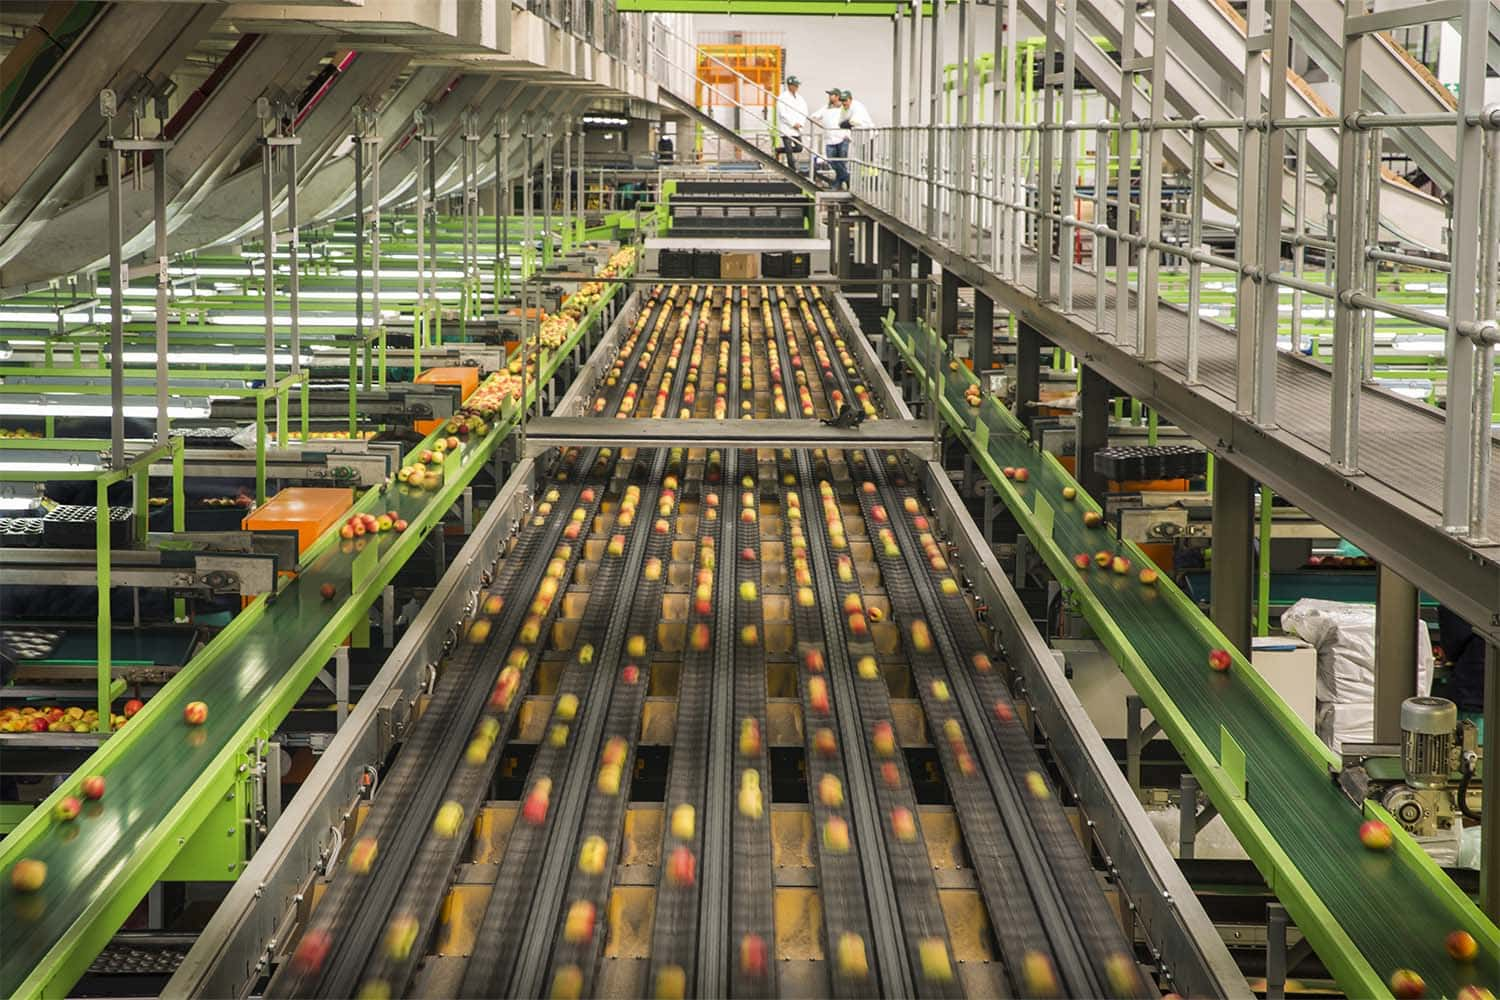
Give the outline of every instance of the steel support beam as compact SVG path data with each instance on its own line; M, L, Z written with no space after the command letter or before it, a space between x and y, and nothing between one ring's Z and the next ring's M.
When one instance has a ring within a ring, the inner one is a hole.
M979 373L995 369L994 352L994 303L993 298L975 288L974 294L973 350L974 372Z
M1088 494L1102 500L1107 489L1107 482L1103 474L1094 470L1094 455L1108 444L1111 395L1112 391L1109 383L1094 366L1086 365L1082 368L1078 408L1076 417L1075 466L1075 477Z
M912 278L914 263L914 250L910 244L898 238L896 242L896 273L900 282L895 286L896 302L896 313L898 321L909 322L914 318L915 289L912 283Z
M953 271L944 269L941 275L939 316L939 332L944 342L948 344L950 352L958 334L958 320L959 308L958 297L959 281Z
M1025 323L1019 323L1017 329L1016 392L1015 414L1029 431L1036 417L1037 405L1040 398L1040 374L1043 339L1037 328Z
M1400 743L1400 708L1402 701L1417 694L1417 667L1418 589L1408 581L1383 565L1378 570L1376 600L1376 640L1374 666L1374 742L1379 743Z
M1484 713L1484 745L1482 781L1485 788L1500 788L1500 646L1487 642L1485 654ZM1480 904L1485 913L1493 920L1500 920L1500 827L1500 809L1484 809L1482 815L1480 874Z
M1252 547L1254 530L1253 482L1244 471L1227 461L1216 462L1212 502L1213 554L1211 570L1210 618L1231 643L1248 657L1251 650L1251 605L1254 582L1254 565Z

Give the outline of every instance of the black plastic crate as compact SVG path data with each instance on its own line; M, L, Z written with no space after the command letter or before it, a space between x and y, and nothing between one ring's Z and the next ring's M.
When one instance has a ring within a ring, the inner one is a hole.
M768 278L784 278L788 276L787 270L789 253L784 252L768 252L761 253L761 276Z
M709 279L718 279L721 275L721 256L719 252L713 251L693 251L692 276L696 278Z
M43 519L38 517L21 517L19 518L0 518L0 547L14 548L19 547L36 547L43 544Z
M664 278L689 278L693 276L693 251L661 250L658 257L658 274Z
M96 543L96 506L59 505L48 512L43 519L43 541L47 547L93 549ZM133 543L134 512L130 507L110 507L108 511L110 548L127 548Z
M1113 446L1096 452L1094 458L1094 470L1112 481L1152 480L1192 478L1206 474L1206 452L1190 445L1160 445L1156 446Z
M797 252L787 252L787 272L785 276L791 278L805 278L811 276L811 259L809 254Z

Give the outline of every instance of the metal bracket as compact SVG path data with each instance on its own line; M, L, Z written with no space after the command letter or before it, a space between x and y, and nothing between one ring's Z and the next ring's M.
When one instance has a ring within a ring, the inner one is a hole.
M1199 832L1218 815L1218 808L1211 802L1206 800L1200 808L1198 802L1200 785L1197 778L1188 772L1181 776L1180 783L1181 798L1180 805L1179 848L1179 860L1194 858L1196 837Z

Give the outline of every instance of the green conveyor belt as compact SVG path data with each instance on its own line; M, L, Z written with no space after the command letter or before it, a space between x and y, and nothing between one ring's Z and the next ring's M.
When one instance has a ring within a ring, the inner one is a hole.
M1015 418L992 398L976 411L961 395L974 377L961 365L955 373L944 363L937 368L948 381L942 388L944 420L957 429L1058 580L1074 597L1298 925L1350 996L1386 996L1388 976L1397 968L1413 968L1426 980L1428 996L1451 996L1471 982L1500 992L1500 932L1377 806L1366 806L1367 813L1382 816L1396 833L1396 846L1383 854L1364 849L1357 835L1362 813L1331 780L1329 766L1338 762L1237 653L1231 671L1217 674L1206 665L1209 650L1229 644L1179 591L1164 580L1155 588L1093 567L1080 573L1071 557L1104 549L1125 552L1139 567L1146 557L1104 528L1085 528L1081 513L1100 509L1080 491L1072 503L1062 498L1063 487L1078 485L1054 459L1035 448ZM937 339L928 327L888 323L887 332L915 372ZM1444 939L1454 929L1468 930L1480 944L1480 958L1472 964L1457 963L1447 954ZM999 471L1006 466L1027 467L1031 480L1015 484ZM1037 514L1039 498L1056 511L1050 534ZM974 433L980 419L989 432L986 443ZM1244 752L1242 785L1235 747Z
M513 427L518 410L512 407L485 437L466 441L445 470L445 484L434 492L396 487L367 491L351 509L374 512L395 510L412 525L406 532L367 536L366 550L347 552L333 529L307 551L302 572L271 601L260 598L241 614L75 774L0 844L0 996L63 996L199 827L223 817L219 807L228 791L249 794L244 770L255 741L269 736L344 636L361 621L380 590ZM76 794L81 775L104 774L108 793L69 824L54 820L51 808L66 794ZM9 871L23 857L47 864L46 884L40 892L23 896L12 887ZM580 323L572 338L544 361L543 381L548 380L621 286L615 285ZM378 566L350 600L357 558L371 559L367 546L378 545ZM208 704L207 723L194 729L183 722L183 707L194 700ZM318 592L325 581L339 588L335 601L324 601ZM425 448L441 430L412 450Z

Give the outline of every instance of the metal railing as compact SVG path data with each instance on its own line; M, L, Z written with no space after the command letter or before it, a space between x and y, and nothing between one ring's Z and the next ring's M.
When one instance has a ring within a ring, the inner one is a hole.
M1147 114L1136 114L1128 99L1117 120L1073 121L1071 50L1077 42L1076 0L1051 4L1044 59L1047 93L1040 122L1016 122L1014 58L991 80L996 121L975 121L972 79L959 123L925 123L855 131L849 160L854 194L1012 281L1023 276L1023 252L1034 254L1036 295L1066 312L1074 311L1075 249L1086 236L1092 241L1093 328L1149 363L1161 360L1156 333L1157 309L1130 306L1157 301L1156 273L1162 259L1181 260L1191 271L1184 366L1189 384L1199 379L1198 274L1205 263L1235 274L1236 410L1260 426L1276 425L1278 341L1281 290L1293 293L1292 349L1300 348L1302 303L1308 295L1331 303L1335 319L1329 447L1331 464L1346 474L1358 474L1360 392L1371 381L1375 316L1394 317L1447 334L1449 367L1441 515L1445 531L1487 539L1495 346L1500 340L1500 107L1483 107L1487 0L1431 7L1454 18L1464 40L1458 111L1420 115L1367 111L1361 106L1361 50L1372 27L1354 13L1347 20L1340 115L1287 117L1284 74L1270 74L1267 101L1243 118L1181 118L1167 114L1157 85ZM1396 128L1454 128L1457 168L1449 202L1448 255L1422 254L1381 244L1381 137ZM1215 135L1240 149L1237 198L1223 206L1239 220L1232 258L1204 246L1206 182L1214 169L1205 151ZM1308 132L1334 131L1340 139L1332 233L1308 229ZM1245 92L1259 95L1262 54L1269 49L1272 65L1286 65L1290 42L1287 4L1251 0ZM1380 296L1376 278L1382 262L1426 268L1448 274L1448 304L1445 311L1425 310ZM1161 191L1167 174L1162 139L1175 131L1191 143L1191 161L1175 180L1189 189L1187 213L1164 212ZM1135 4L1125 4L1122 94L1136 94L1136 76L1159 80L1160 61L1134 54ZM1168 0L1151 0L1157 55L1169 48ZM1382 12L1380 24L1425 22L1433 14L1421 3L1400 12ZM1312 246L1333 266L1322 282L1308 278L1305 251ZM1292 224L1287 227L1283 192L1291 152ZM997 50L1014 53L1014 37L997 39ZM936 52L942 32L940 16L930 30ZM1079 195L1079 180L1092 178L1091 194ZM1282 246L1292 246L1290 270L1282 259ZM898 39L896 76L905 74ZM1062 73L1049 73L1060 54ZM1116 274L1106 273L1112 249Z

